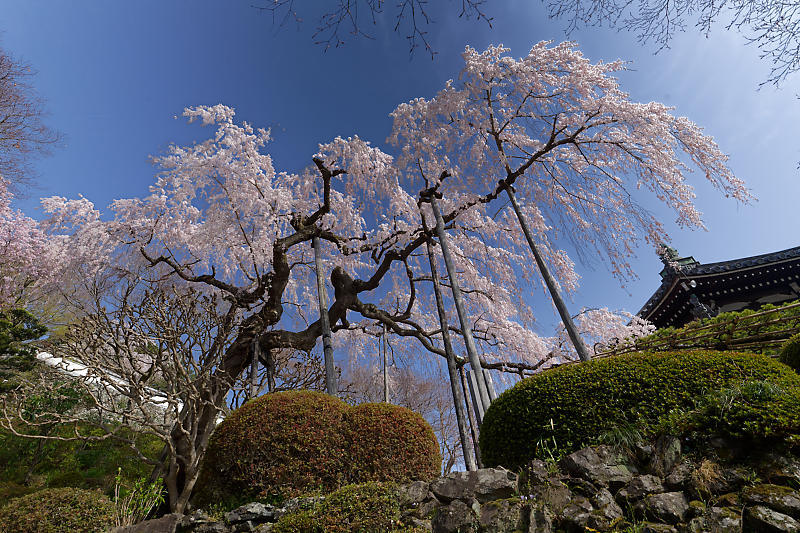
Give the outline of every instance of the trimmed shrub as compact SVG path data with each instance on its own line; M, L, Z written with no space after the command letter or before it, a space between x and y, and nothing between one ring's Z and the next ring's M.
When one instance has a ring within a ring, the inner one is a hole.
M113 505L102 493L73 488L59 488L57 489L46 489L13 500L0 510L0 531L7 533L102 533L113 527Z
M555 441L560 450L571 451L592 443L598 435L617 425L638 423L644 427L658 422L674 409L688 409L694 406L694 400L710 392L737 385L746 381L766 381L788 390L800 387L800 376L778 362L762 355L698 350L692 351L629 354L554 368L524 380L501 395L488 409L481 428L480 445L483 462L487 466L501 465L516 469L538 455L537 443Z
M782 345L778 360L795 370L795 372L800 372L800 334L796 334L789 339Z
M389 480L398 482L434 478L440 473L441 457L437 440L431 427L420 414L404 407L383 403L366 403L350 408L345 414L346 433L349 446L349 477L352 482L385 481Z
M289 391L265 395L247 403L229 415L216 429L211 438L197 485L200 489L196 499L201 504L229 499L230 495L279 499L317 490L330 491L342 485L346 464L343 418L348 405L338 399L318 392L306 391Z
M194 501L201 506L246 497L272 502L310 492L329 492L349 483L372 481L403 481L413 479L430 479L438 474L441 462L439 447L432 430L421 416L405 408L383 404L366 404L350 407L339 399L317 392L305 391L291 391L264 395L235 411L219 425L212 436L203 463Z

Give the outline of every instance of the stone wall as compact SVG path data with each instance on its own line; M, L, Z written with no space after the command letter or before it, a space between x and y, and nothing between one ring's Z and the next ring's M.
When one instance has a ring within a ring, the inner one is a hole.
M789 453L780 454L766 450L753 451L735 444L717 441L716 448L703 454L683 452L680 440L664 436L650 445L642 445L625 452L606 446L584 448L565 457L557 464L535 460L519 476L503 468L453 473L430 482L418 481L400 486L399 495L404 523L437 533L526 532L533 533L605 531L624 531L640 533L717 532L800 532L800 460ZM293 498L281 508L253 502L226 514L224 522L213 522L200 510L189 516L173 515L121 530L117 533L199 533L268 532L281 515L314 501Z

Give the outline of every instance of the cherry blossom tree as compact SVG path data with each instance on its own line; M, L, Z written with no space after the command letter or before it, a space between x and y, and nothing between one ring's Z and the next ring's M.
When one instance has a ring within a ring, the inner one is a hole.
M37 222L12 207L13 194L9 189L9 183L0 176L0 309L20 307L36 298L35 284L43 285L51 278L55 268L56 252L48 237Z
M148 196L114 201L106 218L86 199L46 198L47 228L62 260L61 280L143 272L166 289L192 290L218 303L219 329L228 332L225 343L215 345L217 360L208 373L206 393L183 403L177 420L191 423L191 433L172 425L168 438L175 450L190 450L198 457L232 388L250 365L255 342L264 365L269 354L285 350L311 352L321 336L311 241L319 238L324 271L330 272L331 302L327 312L337 349L351 357L373 352L374 339L383 328L394 337L393 349L419 358L424 352L445 358L425 244L432 237L421 225L420 211L431 221L430 207L418 203L420 190L433 186L442 194L441 209L483 367L517 372L534 371L558 354L558 339L534 334L534 312L527 297L539 278L513 212L499 197L512 185L537 237L537 245L563 290L574 291L579 280L569 256L555 245L560 237L572 238L583 252L605 256L619 276L631 275L627 261L639 236L651 244L666 241L663 226L636 203L630 191L642 186L672 207L683 225L701 225L685 175L695 167L726 194L747 201L747 191L725 166L725 157L699 127L660 104L631 102L612 76L623 64L590 63L572 44L539 43L522 59L512 59L501 46L480 53L467 47L462 75L430 100L421 98L400 106L393 112L395 157L357 137L339 138L321 145L310 166L298 174L276 170L265 149L271 133L234 120L234 110L221 105L186 109L185 117L213 128L207 139L187 146L173 146L155 161L160 170ZM169 504L175 512L184 509L196 477L195 464L170 458L164 472L176 482ZM458 354L465 353L456 319L450 321Z

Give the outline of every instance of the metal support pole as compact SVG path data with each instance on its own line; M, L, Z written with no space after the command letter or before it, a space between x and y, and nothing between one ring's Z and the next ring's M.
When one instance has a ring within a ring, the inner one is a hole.
M387 343L386 342L386 327L384 323L383 328L383 332L381 338L382 349L383 355L383 403L389 403L389 391L388 368Z
M491 370L484 368L483 371L487 384L488 391L490 398L493 403L497 398L498 396L493 382L493 378L491 376Z
M477 373L469 369L467 372L468 382L471 398L475 407L475 411L479 426L481 426L485 414L485 410L476 393L477 383Z
M451 256L444 226L444 222L438 207L435 192L428 197L436 220L436 230L450 281L454 301L459 318L470 364L477 374L476 378L478 393L482 411L489 407L490 401L485 380L481 372L482 366L478 356L469 319L466 313L454 263Z
M464 400L461 389L458 384L457 367L449 331L449 325L444 306L439 277L431 242L429 238L426 243L434 292L444 345L450 382L461 445L467 471L477 470L477 463L469 442L469 438L466 432L467 423L464 413ZM424 216L421 212L423 226L427 232L428 228Z
M255 399L257 392L257 373L260 348L258 342L257 338L254 338L252 344L252 357L250 371L250 386L249 399Z
M315 265L319 304L320 318L322 329L322 338L326 380L326 389L327 393L333 396L337 396L338 391L337 389L336 376L334 364L331 331L328 314L327 295L327 291L324 278L322 272L322 265L319 238L314 236L312 242L315 258Z
M463 366L459 366L458 370L460 374L460 378L470 424L471 436L477 465L478 469L483 467L480 455L479 443L478 424L475 418L475 410L468 400L469 396L467 382Z
M507 186L506 191L509 197L524 234L534 256L535 260L558 311L567 332L574 346L579 357L583 361L591 360L591 356L578 333L574 323L561 296L554 278L553 278L544 262L542 257L534 243L531 232L526 220L519 207L511 186Z

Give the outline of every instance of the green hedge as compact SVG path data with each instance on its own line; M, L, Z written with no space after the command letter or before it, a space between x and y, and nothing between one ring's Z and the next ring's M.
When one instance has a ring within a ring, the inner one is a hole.
M402 407L383 404L369 404L351 407L340 400L321 393L309 391L290 391L264 395L236 410L219 425L212 436L201 470L195 502L204 505L250 496L273 501L307 492L329 492L349 483L368 481L399 481L434 478L438 473L441 460L438 444L431 428L420 415Z
M570 451L594 442L601 433L619 425L638 423L644 426L657 423L674 409L691 409L697 400L708 393L750 381L766 381L788 390L800 389L800 377L784 365L763 355L698 350L689 351L629 354L554 368L522 381L501 395L488 409L481 428L480 445L483 461L486 466L502 465L511 468L520 467L542 452L543 445L553 445L553 438L560 451Z
M0 530L4 533L103 533L113 527L113 504L101 493L72 488L60 488L58 489L46 489L12 500L0 510Z

